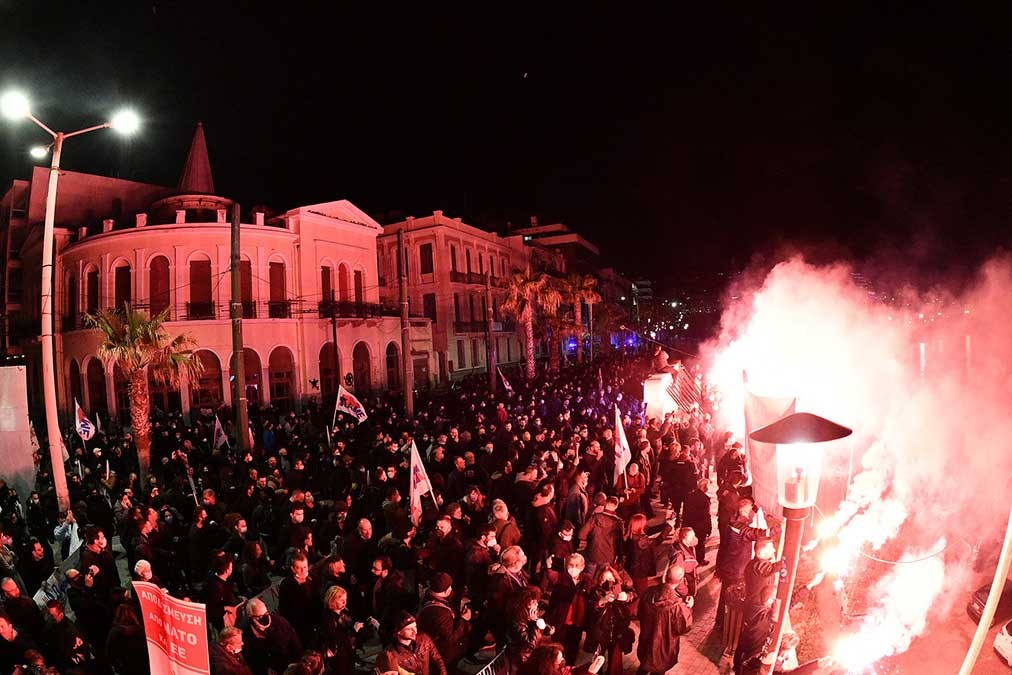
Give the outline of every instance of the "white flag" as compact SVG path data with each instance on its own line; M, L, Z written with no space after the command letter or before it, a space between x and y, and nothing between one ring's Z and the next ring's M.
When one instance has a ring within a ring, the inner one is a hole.
M218 418L215 414L215 424L213 438L213 445L216 449L228 444L228 439Z
M361 423L367 419L367 414L365 408L358 399L341 385L339 385L339 392L335 404L334 421L332 426L336 425L336 415L338 411L352 415L356 419L357 423Z
M628 464L632 458L631 449L626 437L620 412L616 404L615 407L615 465L614 470L613 483L617 485L620 477L622 477Z
M96 410L95 415L95 427L97 432L101 432L102 431L99 413Z
M76 431L83 441L89 441L95 435L95 428L87 417L75 398L75 409Z
M412 439L410 454L410 514L412 523L417 526L420 521L422 512L421 499L424 494L431 493L432 487L415 443Z
M503 383L504 388L511 394L514 392L513 388L510 383L507 379L502 372L500 368L497 368L498 373Z
M328 450L332 449L333 446L329 426L325 426L326 437L327 441L327 446Z

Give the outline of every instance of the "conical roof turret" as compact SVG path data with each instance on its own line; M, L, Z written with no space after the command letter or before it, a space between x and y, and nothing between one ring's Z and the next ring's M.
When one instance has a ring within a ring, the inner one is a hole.
M214 185L202 123L198 122L180 178L178 188L179 194L214 194Z

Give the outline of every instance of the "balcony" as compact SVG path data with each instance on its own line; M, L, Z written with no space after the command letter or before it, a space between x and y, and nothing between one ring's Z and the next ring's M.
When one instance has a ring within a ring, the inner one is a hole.
M480 273L468 272L466 276L467 276L467 283L474 284L479 284L484 285L485 281L485 275Z
M467 283L468 279L468 274L463 272L455 271L455 270L450 272L450 281L457 283Z
M244 301L241 303L242 307L242 319L253 319L257 318L256 303L251 301Z
M370 303L347 301L323 301L318 304L319 316L323 318L364 318L399 317L401 312L399 304ZM410 316L422 319L423 315L411 312Z
M485 333L487 326L486 322L476 321L454 321L454 327L455 333Z
M215 304L212 302L187 302L187 314L184 320L212 320L216 318Z
M268 301L268 317L272 319L286 319L291 318L291 302L286 300L280 301Z

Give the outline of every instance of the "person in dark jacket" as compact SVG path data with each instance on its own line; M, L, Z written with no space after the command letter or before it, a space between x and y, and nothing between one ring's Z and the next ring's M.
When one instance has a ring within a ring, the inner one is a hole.
M745 572L745 599L741 634L734 656L734 673L743 672L742 668L757 660L771 630L774 617L773 609L778 577L785 564L783 560L775 560L775 550L773 541L767 538L759 538L755 544L755 557L747 564Z
M305 554L298 552L292 556L289 567L289 573L280 583L278 589L278 610L300 637L307 642L311 642L319 619L321 603L316 583L309 573L309 562Z
M7 673L13 672L14 668L23 662L26 651L37 649L37 644L26 635L22 635L12 623L7 615L0 611L0 672Z
M465 553L465 587L470 596L476 598L485 598L487 590L490 567L498 556L497 550L501 550L495 535L495 527L491 524L485 524L479 528L479 534L478 538L470 542Z
M567 498L565 508L564 517L578 527L582 526L584 522L589 514L590 503L587 489L589 481L589 472L584 470L578 470L574 477L574 481Z
M348 593L342 586L332 585L324 594L324 614L320 632L320 644L330 673L334 675L355 675L355 651L361 633L365 627L364 622L356 622L348 609Z
M92 652L88 639L78 628L75 623L65 616L63 603L58 600L48 600L47 605L47 611L51 619L45 630L43 642L49 647L49 652L55 656L55 664L63 673L75 667L87 673L96 672L95 656Z
M263 601L254 597L247 603L246 610L249 619L244 630L244 652L248 664L255 675L266 675L270 672L281 673L291 663L297 660L302 653L303 646L299 637L285 618L276 613L269 612Z
M558 529L559 518L553 501L555 494L554 485L550 482L545 482L532 499L531 524L527 532L527 543L531 548L534 559L539 561L543 560L547 552L551 541Z
M507 636L507 662L514 670L529 657L535 648L539 646L545 636L551 636L555 629L540 614L541 591L538 586L529 586L512 599L510 611L507 618L509 622Z
M638 615L640 623L640 633L637 648L639 664L637 675L662 675L677 665L680 645L680 636L686 632L693 602L691 598L685 598L676 591L685 573L678 565L670 565L666 571L661 583L649 588L639 602Z
M695 549L695 556L700 566L704 566L708 564L705 558L706 552L706 541L712 531L711 500L708 493L709 481L704 478L698 481L696 488L685 497L682 522L684 527L692 528L698 539Z
M563 646L567 662L574 663L587 621L587 597L593 580L585 571L585 559L580 553L573 553L566 558L562 569L556 569L554 565L547 570L546 579L550 581L552 588L545 619L548 623L556 628L557 639Z
M236 593L234 584L231 580L233 565L231 557L223 552L217 552L211 562L212 570L204 585L204 596L207 620L210 625L220 630L226 625L226 614L230 625L234 622L237 609L242 601Z
M449 671L454 671L457 663L466 653L471 627L471 611L469 607L465 607L458 613L450 603L453 596L452 580L448 574L441 572L434 576L424 597L417 615L418 630L431 637Z
M124 603L116 607L113 625L109 633L105 646L105 656L107 664L119 675L149 675L148 647L144 628L132 605Z
M739 510L735 518L722 531L715 573L721 584L721 590L716 619L723 626L725 655L732 658L736 647L742 621L745 589L744 584L745 569L752 557L753 543L760 538L768 535L767 530L751 527L754 503L751 498L743 497L739 499Z
M617 561L622 548L622 543L624 536L624 523L617 513L619 502L618 497L612 496L607 498L604 509L595 513L589 517L579 531L579 538L587 543L584 555L587 561L588 573L594 574L597 566L611 564Z
M669 492L671 500L671 507L675 515L680 519L682 506L687 495L696 488L697 476L696 466L689 455L689 449L685 446L681 446L678 451L677 459L669 467L665 480L670 481Z
M500 557L500 562L494 566L490 573L485 615L489 619L490 627L498 641L504 640L508 623L506 616L510 601L516 597L518 593L528 586L528 579L522 568L527 564L527 558L523 550L518 546L503 550Z
M447 669L441 655L428 635L418 631L416 618L402 609L394 615L390 628L394 637L390 646L397 656L397 660L400 668L416 675L447 675Z
M682 567L685 573L683 586L678 589L684 595L695 597L698 585L697 570L699 564L695 556L695 551L698 540L692 528L685 527L678 530L670 561Z
M653 538L646 533L647 518L642 512L632 516L628 524L627 536L624 545L625 569L632 579L634 590L638 596L630 610L635 615L638 599L649 587L651 579L657 576L657 539Z
M599 568L588 597L588 619L587 640L584 646L585 651L599 650L607 658L603 672L609 675L623 675L622 665L623 653L632 649L634 637L630 625L632 617L631 610L635 600L635 593L632 588L632 580L610 564Z
M22 595L20 588L14 580L6 576L0 583L0 590L3 594L3 608L11 622L35 640L40 639L45 625L45 619L38 606L32 598Z
M212 675L253 675L252 671L245 660L242 653L243 647L243 635L241 630L232 626L227 626L219 634L218 640L210 645L209 653L211 670Z
M107 597L109 590L122 584L118 569L109 548L105 533L98 527L88 527L84 533L78 568L83 574L90 571L94 578L94 586L96 595L101 598Z

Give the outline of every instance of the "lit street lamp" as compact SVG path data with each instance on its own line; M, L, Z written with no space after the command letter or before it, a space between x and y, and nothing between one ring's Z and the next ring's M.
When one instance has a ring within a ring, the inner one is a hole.
M126 135L135 132L139 126L139 118L136 113L126 110L118 113L108 122L67 133L54 131L43 123L32 114L28 98L20 92L10 91L0 97L0 111L6 117L13 120L29 119L53 138L50 148L32 148L32 157L42 158L51 147L52 155L44 222L41 289L41 322L40 339L42 354L42 375L49 451L53 467L53 478L60 509L64 511L70 508L62 451L62 437L60 432L57 409L53 337L52 294L54 254L54 233L55 211L59 166L63 143L65 139L105 128L112 128Z
M789 609L797 572L805 521L809 518L817 496L823 460L823 443L849 436L852 430L811 413L794 413L749 434L750 439L758 442L776 444L778 500L783 509L786 524L783 553L787 558L787 579L781 581L777 593L780 603L771 646L764 664L774 671L784 632L785 625L789 623Z

